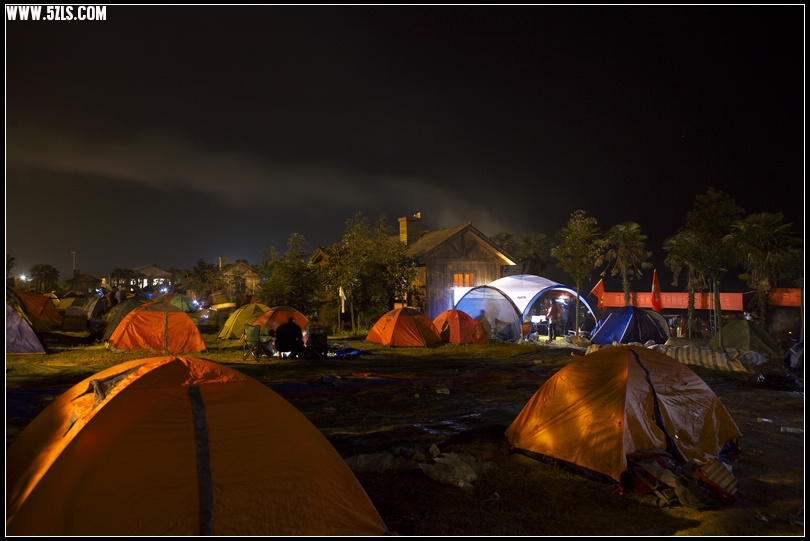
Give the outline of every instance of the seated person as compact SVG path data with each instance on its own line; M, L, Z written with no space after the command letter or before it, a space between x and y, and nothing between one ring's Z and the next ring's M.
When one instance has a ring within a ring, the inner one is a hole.
M276 329L275 348L281 356L284 352L289 352L289 358L297 358L304 348L303 339L303 333L301 328L295 322L293 317L290 317L288 321L282 324Z

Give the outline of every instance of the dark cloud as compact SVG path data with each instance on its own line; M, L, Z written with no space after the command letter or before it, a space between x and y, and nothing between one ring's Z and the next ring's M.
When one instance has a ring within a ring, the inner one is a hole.
M38 263L52 264L69 277L74 250L80 270L102 276L117 266L192 266L198 259L241 258L256 264L269 246L284 252L289 234L302 233L313 247L338 242L348 219L359 210L371 220L422 213L425 228L447 227L470 221L485 233L557 233L574 210L585 209L605 229L619 222L636 221L649 236L649 248L658 253L665 237L675 233L696 198L711 186L730 194L748 212L782 212L804 232L804 7L800 6L541 7L311 6L305 7L107 6L105 21L6 21L6 251L17 259L16 273Z

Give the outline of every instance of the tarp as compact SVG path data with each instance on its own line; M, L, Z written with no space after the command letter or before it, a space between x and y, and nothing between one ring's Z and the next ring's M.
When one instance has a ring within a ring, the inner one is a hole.
M124 362L95 374L61 394L27 426L6 451L6 534L41 536L269 536L384 535L388 529L360 483L328 440L300 411L271 389L248 376L217 363L197 358L168 356Z
M196 325L189 315L172 304L161 302L150 302L132 310L121 321L111 335L108 346L112 352L141 351L162 354L173 354L178 355L205 351L206 345Z
M763 327L752 321L744 319L736 319L728 322L722 328L723 348L731 348L758 352L774 360L783 358L780 345L771 337ZM711 338L708 345L719 349L720 332Z
M30 323L13 307L7 303L6 308L6 354L43 354L46 352L45 347L40 338Z
M658 344L665 344L669 338L669 327L665 318L660 314L652 310L630 306L626 306L607 313L601 318L590 334L589 339L592 344L633 343L645 343L651 340Z
M576 359L554 374L533 396L507 430L506 435L513 448L551 457L591 470L619 482L621 475L627 468L627 454L643 450L661 450L683 460L717 458L728 442L736 444L741 434L730 415L714 392L691 369L669 356L651 349L637 346L617 346L603 349Z
M412 307L404 307L392 310L382 316L373 326L366 338L367 341L395 347L422 346L429 346L440 344L442 340L433 322L422 312Z
M254 323L254 320L271 308L261 303L249 303L233 311L225 322L217 337L219 339L240 339L244 333L244 325Z
M294 308L282 306L277 306L270 309L257 317L252 323L254 325L262 325L261 334L267 334L271 330L275 332L279 325L286 323L291 316L302 330L306 329L309 320L300 312Z
M524 337L529 329L524 328L523 324L532 307L543 297L556 299L563 297L574 302L577 295L576 290L540 276L524 274L501 278L482 286L473 287L466 291L462 288L458 288L462 293L454 308L465 312L477 318L482 311L497 338L503 341L517 341ZM584 310L584 315L590 314L595 323L594 311L584 296L579 296L580 303ZM587 323L581 320L579 325L583 326Z
M469 343L486 343L488 338L481 324L470 315L460 310L451 309L443 312L436 317L433 322L440 335L441 339L445 342L462 344Z

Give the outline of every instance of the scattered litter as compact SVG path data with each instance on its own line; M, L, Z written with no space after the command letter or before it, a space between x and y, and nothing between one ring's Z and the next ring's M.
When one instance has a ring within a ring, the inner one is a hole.
M803 434L803 429L799 428L789 427L781 427L781 432L784 433L790 433Z
M450 393L449 389L447 388L438 388L440 389L436 389L436 393L441 394L449 395Z
M430 478L441 483L462 488L473 488L472 483L477 479L477 475L471 465L463 460L460 456L453 453L449 453L444 455L435 457L433 464L419 464L419 466L426 474Z
M765 418L758 418L757 420L758 422L767 423L772 423L773 421L769 419Z
M496 501L500 499L500 495L498 492L494 492L494 497L483 500L483 502Z

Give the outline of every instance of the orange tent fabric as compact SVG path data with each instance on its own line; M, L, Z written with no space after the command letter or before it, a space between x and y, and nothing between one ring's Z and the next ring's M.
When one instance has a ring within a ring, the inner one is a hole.
M388 346L400 347L415 346L432 346L442 342L439 332L431 320L423 313L414 308L406 307L391 310L380 318L374 325L365 340Z
M158 302L144 304L133 309L121 320L110 336L108 347L112 352L133 351L143 351L161 354L185 354L205 351L206 345L192 318L181 309L169 303Z
M716 458L728 441L736 444L741 432L719 399L703 380L687 367L668 355L644 347L618 346L600 350L573 361L553 375L533 396L507 430L506 435L513 448L551 457L592 470L620 482L620 476L627 468L626 454L646 450L662 450L686 460ZM660 411L660 422L656 422L656 406Z
M359 481L333 446L303 414L273 390L254 379L217 363L197 358L168 356L134 360L103 370L66 391L36 417L6 451L6 535L66 536L309 535L384 535L388 530Z
M61 328L63 324L63 316L58 312L51 296L46 294L40 294L22 291L7 286L7 294L11 294L20 304L25 313L37 332L50 332L56 328Z
M450 309L443 312L436 317L433 322L440 334L442 341L446 342L462 344L469 343L486 343L488 340L482 325L471 316L463 311L455 309Z
M255 326L261 325L262 329L260 333L267 334L269 330L275 331L279 325L287 322L291 316L295 322L301 327L302 331L306 329L309 320L300 312L293 308L282 306L278 306L270 309L256 318L251 324Z

